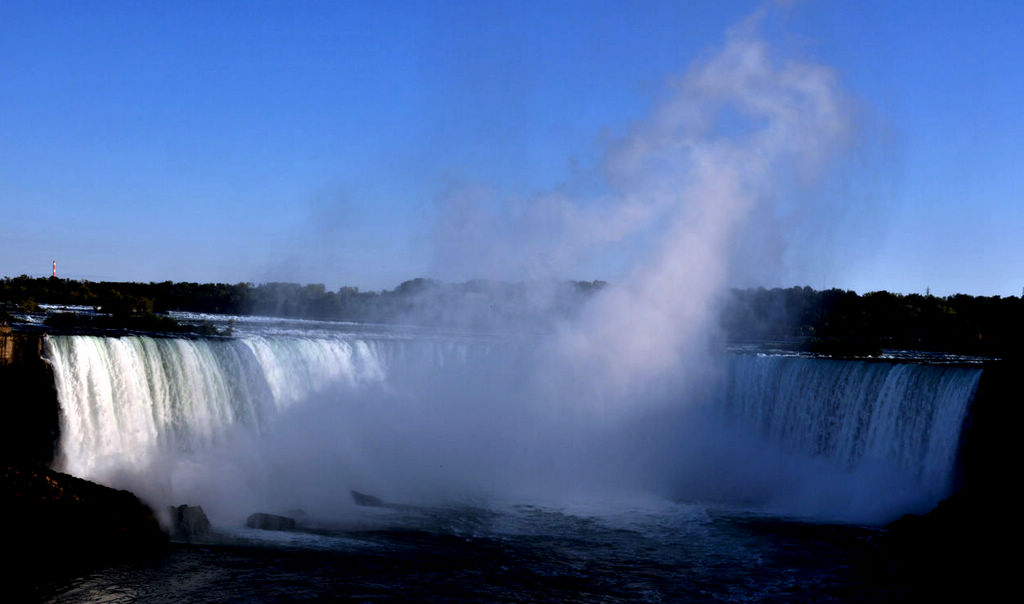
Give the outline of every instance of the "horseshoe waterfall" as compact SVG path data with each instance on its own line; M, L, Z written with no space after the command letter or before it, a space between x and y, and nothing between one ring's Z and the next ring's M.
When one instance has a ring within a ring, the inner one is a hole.
M675 501L760 509L782 514L881 523L909 511L926 511L951 491L962 427L981 375L981 367L915 362L886 362L743 353L722 354L719 373L699 395L644 405L618 434L593 417L586 404L561 405L555 396L544 399L523 375L532 343L401 333L393 330L380 333L252 333L233 338L110 337L71 335L47 337L45 352L53 367L62 417L58 466L71 474L134 491L158 506L199 501L216 517L232 523L257 508L298 508L332 517L351 509L347 491L360 488L411 501L501 498L505 500L570 500L581 493L653 492Z

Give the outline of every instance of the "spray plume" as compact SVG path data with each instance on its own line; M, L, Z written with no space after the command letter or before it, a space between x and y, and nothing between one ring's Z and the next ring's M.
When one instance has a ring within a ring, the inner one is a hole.
M714 306L734 267L730 263L750 230L760 226L748 223L751 214L769 212L786 192L811 185L833 155L844 147L851 127L845 101L831 70L816 64L775 61L766 43L758 37L759 12L730 31L722 49L694 63L686 75L673 84L670 93L606 158L606 172L621 193L599 204L600 209L589 211L555 194L538 200L543 219L559 216L563 229L550 244L562 251L527 249L530 257L560 258L630 239L653 239L644 243L647 251L619 283L594 300L580 320L562 329L555 348L544 364L590 385L596 397L621 401L630 390L669 372L680 372L706 354L706 339L715 319Z

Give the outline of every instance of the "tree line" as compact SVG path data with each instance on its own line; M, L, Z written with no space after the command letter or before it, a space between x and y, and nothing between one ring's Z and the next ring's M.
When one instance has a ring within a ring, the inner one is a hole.
M726 298L722 320L723 329L731 339L757 341L776 340L802 342L812 349L872 353L884 348L999 356L1019 356L1024 337L1024 299L1017 297L954 295L945 297L915 294L901 294L879 291L859 295L855 292L837 289L817 291L809 287L732 290Z
M391 290L363 291L348 285L333 291L320 284L271 283L95 282L56 278L36 278L23 276L0 279L0 312L33 311L41 304L88 306L111 316L149 317L155 326L159 324L152 316L174 311L386 323L391 322L467 326L492 325L535 326L574 314L592 294L606 286L605 282L509 283L481 280L450 284L423 278L408 280ZM819 291L809 287L736 289L728 291L719 307L722 331L730 341L779 342L803 349L870 354L885 348L941 351L984 355L1017 356L1024 338L1024 299L1015 297L955 295L946 297L878 291L860 295L853 291L834 289Z
M551 283L507 283L475 279L462 283L447 283L421 278L406 281L391 290L361 291L356 287L344 286L332 292L322 284L300 284L280 282L257 284L248 283L136 282L95 282L56 278L36 278L23 276L0 279L0 305L9 311L33 312L42 304L86 306L113 315L140 315L176 311L383 323L400 321L469 325L504 321L539 320L546 316L567 316L582 305L582 299L605 285L602 281L570 281Z

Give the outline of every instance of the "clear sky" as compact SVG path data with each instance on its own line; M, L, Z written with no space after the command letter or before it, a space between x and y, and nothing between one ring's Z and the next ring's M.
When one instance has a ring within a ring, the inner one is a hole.
M493 204L557 192L583 206L607 190L601 171L610 147L644 117L691 64L723 44L727 31L766 3L702 1L542 2L5 2L0 9L0 275L46 275L54 258L61 276L99 280L298 281L381 289L420 275L452 280L514 274L475 274L442 252L454 231L443 228L469 191ZM851 101L856 142L819 190L814 212L781 235L790 250L783 266L760 274L758 284L915 292L1020 295L1024 277L1024 2L887 1L769 3L760 34L781 60L793 58L830 67ZM563 278L616 280L631 251L622 245L577 266L559 267ZM489 234L475 233L485 247Z

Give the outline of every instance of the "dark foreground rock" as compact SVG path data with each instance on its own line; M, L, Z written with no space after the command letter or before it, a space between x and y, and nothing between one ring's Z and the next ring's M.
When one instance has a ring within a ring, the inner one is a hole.
M51 364L41 358L43 337L39 334L12 333L9 327L0 326L0 404L5 414L0 426L0 458L3 462L23 466L39 465L46 466L51 463L59 436L59 406Z
M62 575L117 561L161 555L168 541L151 510L130 492L112 489L40 466L4 465L0 489L0 508L3 512L5 561L5 570L16 580L5 583L5 592L30 599L39 586Z
M976 601L996 601L999 588L1010 584L1014 590L1020 557L1016 552L1021 541L1022 533L1012 490L1019 475L1019 433L1024 417L1020 380L1024 372L1024 361L1018 357L985 363L981 381L962 433L956 479L958 491L927 514L920 515L908 514L887 526L887 534L879 541L880 551L891 567L927 597L944 599L957 598Z
M296 529L296 520L289 517L264 513L255 513L247 517L246 526L250 528L254 528L266 530L285 531L291 531Z
M74 553L88 551L90 555L155 549L162 547L167 541L151 509L130 492L113 489L42 467L23 467L7 465L0 483L0 495L6 515L5 536L9 544L17 544L28 549L41 544L49 555L59 556L64 552Z
M942 502L931 512L921 515L908 514L887 526L888 532L879 543L881 552L898 577L914 587L914 592L924 597L967 599L978 601L992 601L1015 573L1016 555L1011 553L1015 547L1006 548L1006 544L1016 544L1020 531L1014 518L995 511L990 504L969 489L960 491Z
M171 537L178 541L190 542L209 534L212 527L201 506L191 506L183 504L179 506L173 506L169 507L171 526Z

